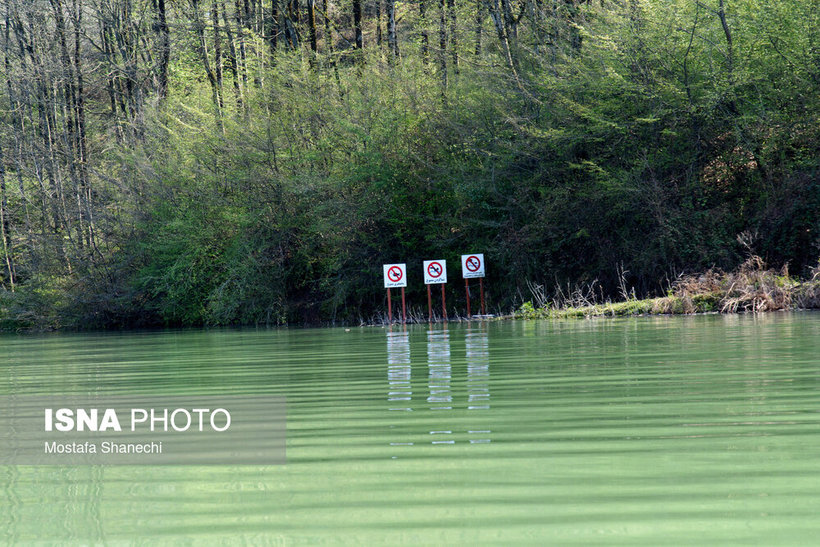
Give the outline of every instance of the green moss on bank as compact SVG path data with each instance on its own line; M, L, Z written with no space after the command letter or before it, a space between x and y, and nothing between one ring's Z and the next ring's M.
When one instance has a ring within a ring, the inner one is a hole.
M527 303L516 312L515 317L526 319L586 317L603 316L627 316L634 315L707 313L717 311L718 299L711 295L698 295L688 300L675 296L631 300L619 302L610 302L585 306L574 306L554 309L550 307L536 309Z

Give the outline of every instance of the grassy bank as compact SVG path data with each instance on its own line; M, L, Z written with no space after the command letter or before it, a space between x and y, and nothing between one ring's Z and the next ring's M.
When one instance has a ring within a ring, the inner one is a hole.
M675 314L764 312L797 309L820 309L820 261L805 278L792 277L785 267L778 270L767 268L761 258L752 256L733 272L711 269L702 274L681 276L671 283L666 296L650 298L636 298L634 289L626 287L625 274L620 271L622 300L612 301L596 282L570 290L556 287L549 297L542 286L530 285L532 299L508 314L497 314L498 319L530 319ZM15 292L0 290L0 332L37 332L59 330L113 329L160 327L164 325L142 321L135 311L130 316L124 312L132 302L128 295L113 299L106 306L96 305L98 312L93 318L89 316L87 306L77 306L76 301L66 297L70 290L65 279L41 279L37 284ZM420 323L427 322L426 310L410 308L409 322ZM369 324L385 324L386 317L382 315L370 318ZM458 320L459 307L451 308L451 319Z
M713 269L701 275L682 276L672 283L667 295L662 297L641 299L628 296L633 293L622 291L626 298L622 301L596 301L594 287L572 291L568 297L559 290L556 297L547 303L542 291L533 288L535 304L531 301L523 304L514 316L523 319L637 315L652 314L675 314L760 312L797 309L820 309L820 264L812 270L812 277L803 280L791 277L785 267L781 270L767 269L762 259L753 255L735 272L725 272Z

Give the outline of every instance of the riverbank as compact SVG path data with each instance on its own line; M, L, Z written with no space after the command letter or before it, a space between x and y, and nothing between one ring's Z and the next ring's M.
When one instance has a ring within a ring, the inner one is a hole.
M666 296L642 299L632 298L617 302L595 302L594 291L576 291L573 296L546 302L542 295L536 295L541 304L536 306L531 302L525 302L514 314L515 318L526 319L673 314L761 312L801 309L820 309L820 264L812 270L810 279L802 280L791 277L785 267L781 270L767 269L761 257L752 256L734 272L711 270L699 275L682 276L672 284Z
M621 293L625 298L619 301L608 300L593 284L583 289L567 290L556 289L548 296L543 287L531 285L531 299L514 310L493 316L494 320L685 314L763 312L799 309L820 309L820 263L803 279L790 276L787 269L768 269L761 258L753 255L735 271L729 273L714 268L700 275L681 276L671 284L667 294L660 297L636 298L634 289L627 289L623 281ZM0 291L0 332L29 332L150 329L184 325L165 325L145 319L138 306L126 313L121 301L119 312L103 313L90 318L72 305L60 292L43 285L31 290L16 292ZM407 322L427 323L427 314L421 309L410 309ZM360 324L382 325L387 323L387 318L383 313ZM290 323L303 326L352 325L342 323ZM460 320L457 309L450 316L451 320ZM231 323L223 326L242 326L247 324ZM218 326L204 324L193 327Z

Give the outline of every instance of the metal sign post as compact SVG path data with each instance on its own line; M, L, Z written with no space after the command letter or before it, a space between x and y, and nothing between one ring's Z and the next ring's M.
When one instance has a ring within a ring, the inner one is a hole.
M406 314L405 293L405 288L401 286L402 307L402 323L406 324Z
M461 255L462 271L462 275L465 280L465 288L467 304L467 314L469 319L471 316L469 283L469 279L474 278L479 278L480 286L481 314L486 315L485 307L483 285L483 279L485 275L485 267L483 254L477 253L478 254Z
M441 284L442 304L442 315L443 319L445 322L448 320L446 307L445 292L445 284Z
M384 285L387 291L388 315L388 320L392 325L392 306L390 289L393 287L400 287L402 291L402 303L403 321L406 321L406 316L404 294L404 289L407 285L406 276L406 264L389 264L383 265Z
M469 280L465 278L465 291L466 295L467 311L467 316L469 320L471 317L471 305L470 301Z
M433 316L432 318L432 316L431 291L429 283L427 286L427 292L428 314L428 322L432 323Z

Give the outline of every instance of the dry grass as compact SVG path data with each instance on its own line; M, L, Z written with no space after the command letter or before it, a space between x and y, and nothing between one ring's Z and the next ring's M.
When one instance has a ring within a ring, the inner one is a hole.
M683 300L692 300L693 311L697 311L694 299L707 299L717 303L717 311L724 313L735 313L740 311L759 312L791 309L793 304L793 294L800 283L790 277L786 265L779 271L766 268L764 261L759 256L751 256L734 272L727 273L717 270L710 270L699 276L687 276L680 279L673 285L673 295Z
M820 309L820 262L812 271L812 277L801 285L801 287L797 290L794 298L796 307L804 309Z
M553 306L540 306L536 308L523 306L518 315L522 317L574 317L615 315L657 314L687 314L712 312L727 313L750 312L754 313L801 308L820 308L820 263L812 272L812 277L804 282L791 277L786 266L779 270L769 269L759 256L751 256L736 271L727 273L715 268L699 275L682 276L673 283L667 297L639 300L632 297L622 288L622 292L627 295L627 300L618 303L596 301L594 285L571 291L557 291L558 297L553 299ZM544 302L543 290L540 286L540 298L535 302Z

